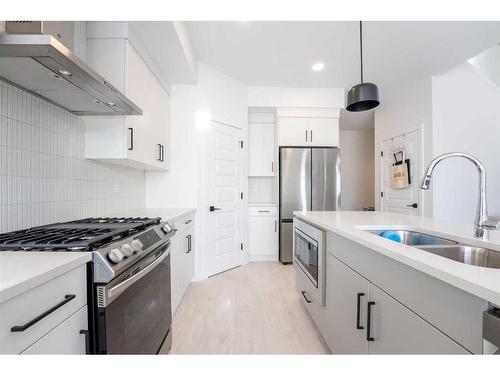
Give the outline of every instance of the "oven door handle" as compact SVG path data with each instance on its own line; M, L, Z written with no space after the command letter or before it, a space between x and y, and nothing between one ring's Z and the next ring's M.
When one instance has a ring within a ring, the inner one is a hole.
M107 293L108 303L117 296L130 286L139 280L150 272L160 264L170 253L168 249L154 261L149 265L131 277L127 279L113 287L108 290Z

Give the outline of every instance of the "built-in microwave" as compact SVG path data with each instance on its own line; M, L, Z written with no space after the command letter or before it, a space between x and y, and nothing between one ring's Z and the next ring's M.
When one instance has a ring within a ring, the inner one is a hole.
M293 231L293 260L298 277L302 280L301 285L307 289L306 294L311 294L307 299L310 297L319 302L321 306L324 306L325 300L325 287L324 289L326 269L324 245L325 241L325 232L318 228L297 218L294 218ZM305 283L310 283L308 288Z
M319 247L318 241L314 239L297 227L294 230L294 242L295 246L294 251L294 257L297 264L315 286L318 287L318 275L319 271L318 264L319 259L318 254Z

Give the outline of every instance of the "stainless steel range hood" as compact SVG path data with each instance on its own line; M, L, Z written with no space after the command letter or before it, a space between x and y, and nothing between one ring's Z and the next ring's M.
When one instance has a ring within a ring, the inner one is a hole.
M78 115L142 115L142 110L124 95L82 61L73 53L51 35L41 34L0 34L0 78L29 91L45 99Z

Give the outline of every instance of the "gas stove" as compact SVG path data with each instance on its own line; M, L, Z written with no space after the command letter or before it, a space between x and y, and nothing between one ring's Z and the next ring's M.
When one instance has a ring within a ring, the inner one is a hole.
M23 230L0 234L0 251L52 251L77 252L88 251L93 253L94 283L101 283L108 282L126 270L132 265L144 257L156 248L169 240L175 233L174 227L167 222L162 222L160 218L122 217L107 217L103 218L90 218L41 226Z

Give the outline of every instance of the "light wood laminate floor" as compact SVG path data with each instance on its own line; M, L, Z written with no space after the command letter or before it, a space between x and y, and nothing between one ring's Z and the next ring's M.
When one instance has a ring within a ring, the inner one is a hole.
M327 352L300 300L295 288L295 271L291 265L285 265L275 262L255 262L225 272L200 282L192 282L173 319L173 342L170 354L323 354Z

